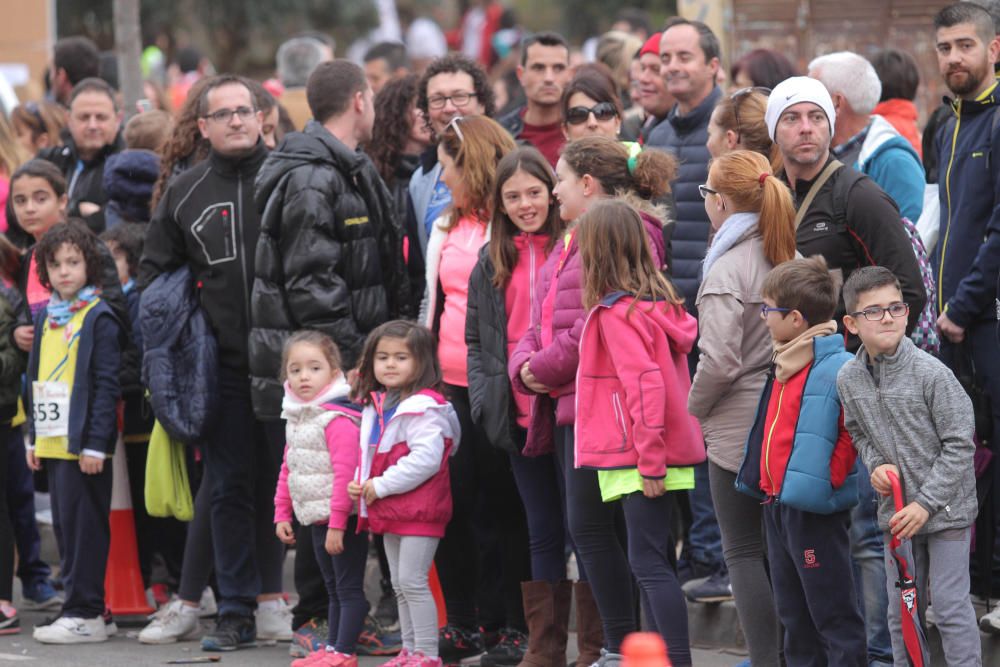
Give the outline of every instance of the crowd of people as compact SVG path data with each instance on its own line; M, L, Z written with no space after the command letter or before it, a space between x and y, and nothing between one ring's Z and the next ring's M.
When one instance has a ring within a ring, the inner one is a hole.
M100 74L98 49L82 36L56 42L45 101L25 102L0 119L0 433L9 450L0 462L0 635L21 631L13 587L16 552L22 607L57 612L32 632L38 643L103 642L118 631L105 597L114 455L127 458L143 584L159 608L137 639L150 645L200 639L204 651L230 651L268 640L289 641L295 665L357 666L359 655L386 655L386 666L562 667L574 608L578 666L618 667L625 637L643 627L661 636L671 665L692 665L686 605L734 600L752 666L907 664L914 647L898 602L895 550L900 539L911 545L921 619L938 627L947 665L981 665L979 628L1000 634L1000 610L975 617L969 559L973 523L992 536L1000 466L988 464L1000 425L1000 177L996 172L1000 14L960 1L939 11L932 26L942 80L953 95L920 133L914 101L920 75L903 51L821 54L801 73L779 52L753 50L723 72L719 39L705 23L676 17L655 33L633 9L595 43L591 63L555 31L516 36L491 12L463 27L472 47L427 58L394 41L371 44L359 64L335 57L333 41L311 32L291 38L277 50L276 78L261 83L235 74L212 74L202 57L184 51L169 102L125 117L119 94ZM154 431L184 442L194 508L190 522L150 515L143 501ZM60 558L57 578L40 556L33 490L48 491ZM989 599L993 543L976 539L976 591ZM281 569L293 545L297 606L289 607ZM364 590L369 557L377 558L380 598L371 606ZM440 628L430 572L439 579L446 623Z

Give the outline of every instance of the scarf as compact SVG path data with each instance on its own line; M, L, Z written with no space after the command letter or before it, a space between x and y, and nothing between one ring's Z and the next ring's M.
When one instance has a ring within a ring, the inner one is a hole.
M76 295L72 301L64 301L58 293L53 291L47 306L48 321L53 328L58 328L66 325L71 319L75 313L85 308L92 302L99 298L100 292L95 286L84 286Z
M809 328L793 340L780 344L774 343L775 357L775 376L778 381L785 382L813 361L813 339L819 336L836 334L837 328L836 323L832 320Z
M756 227L759 220L759 213L740 212L731 214L723 223L717 232L703 262L703 278L707 276L712 265L717 260L740 241L747 231Z

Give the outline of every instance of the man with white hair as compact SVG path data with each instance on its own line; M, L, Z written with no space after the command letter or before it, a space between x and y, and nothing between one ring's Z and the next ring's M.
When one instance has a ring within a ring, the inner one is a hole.
M287 111L296 129L301 131L312 117L306 97L306 85L309 77L319 64L334 59L332 39L327 43L319 37L310 34L293 37L280 45L276 55L277 75L285 89L281 96L280 101Z
M884 118L872 114L880 99L882 86L874 67L868 60L855 53L844 51L817 57L809 64L808 75L824 84L833 102L836 118L832 139L832 152L837 159L869 176L895 201L902 215L915 222L919 219L923 207L924 173L919 156L908 141Z

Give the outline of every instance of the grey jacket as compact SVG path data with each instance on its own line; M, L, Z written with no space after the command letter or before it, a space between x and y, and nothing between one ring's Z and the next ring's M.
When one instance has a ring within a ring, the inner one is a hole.
M951 371L931 355L917 348L908 337L903 337L895 354L870 359L863 346L854 359L842 367L838 376L838 390L844 409L846 426L869 473L881 464L894 463L900 471L905 503L919 502L931 515L921 534L970 526L978 513L973 462L975 446L973 441L974 419L971 401ZM879 523L885 531L894 512L892 497L880 498Z
M424 222L429 204L436 184L442 171L442 165L438 161L426 172L423 164L415 170L411 177L408 188L416 217L420 250L422 255L426 254L426 250L428 239L428 233Z

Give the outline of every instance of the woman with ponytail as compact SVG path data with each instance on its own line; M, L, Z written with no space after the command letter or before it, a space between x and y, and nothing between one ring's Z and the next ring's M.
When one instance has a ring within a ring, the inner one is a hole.
M711 493L721 531L725 561L728 568L735 602L754 666L778 666L779 636L773 599L765 567L765 549L760 502L735 490L734 483L772 356L771 338L761 314L761 287L771 268L795 257L794 207L789 191L773 173L767 159L756 151L736 150L715 159L711 162L707 183L700 188L715 235L704 262L703 279L697 298L700 358L687 403L689 412L700 420L707 448Z
M781 156L777 146L771 141L764 118L770 90L765 88L754 87L738 90L727 96L721 98L710 118L706 146L714 159L734 150L747 150L759 153L768 159L773 173L777 173L781 168Z

